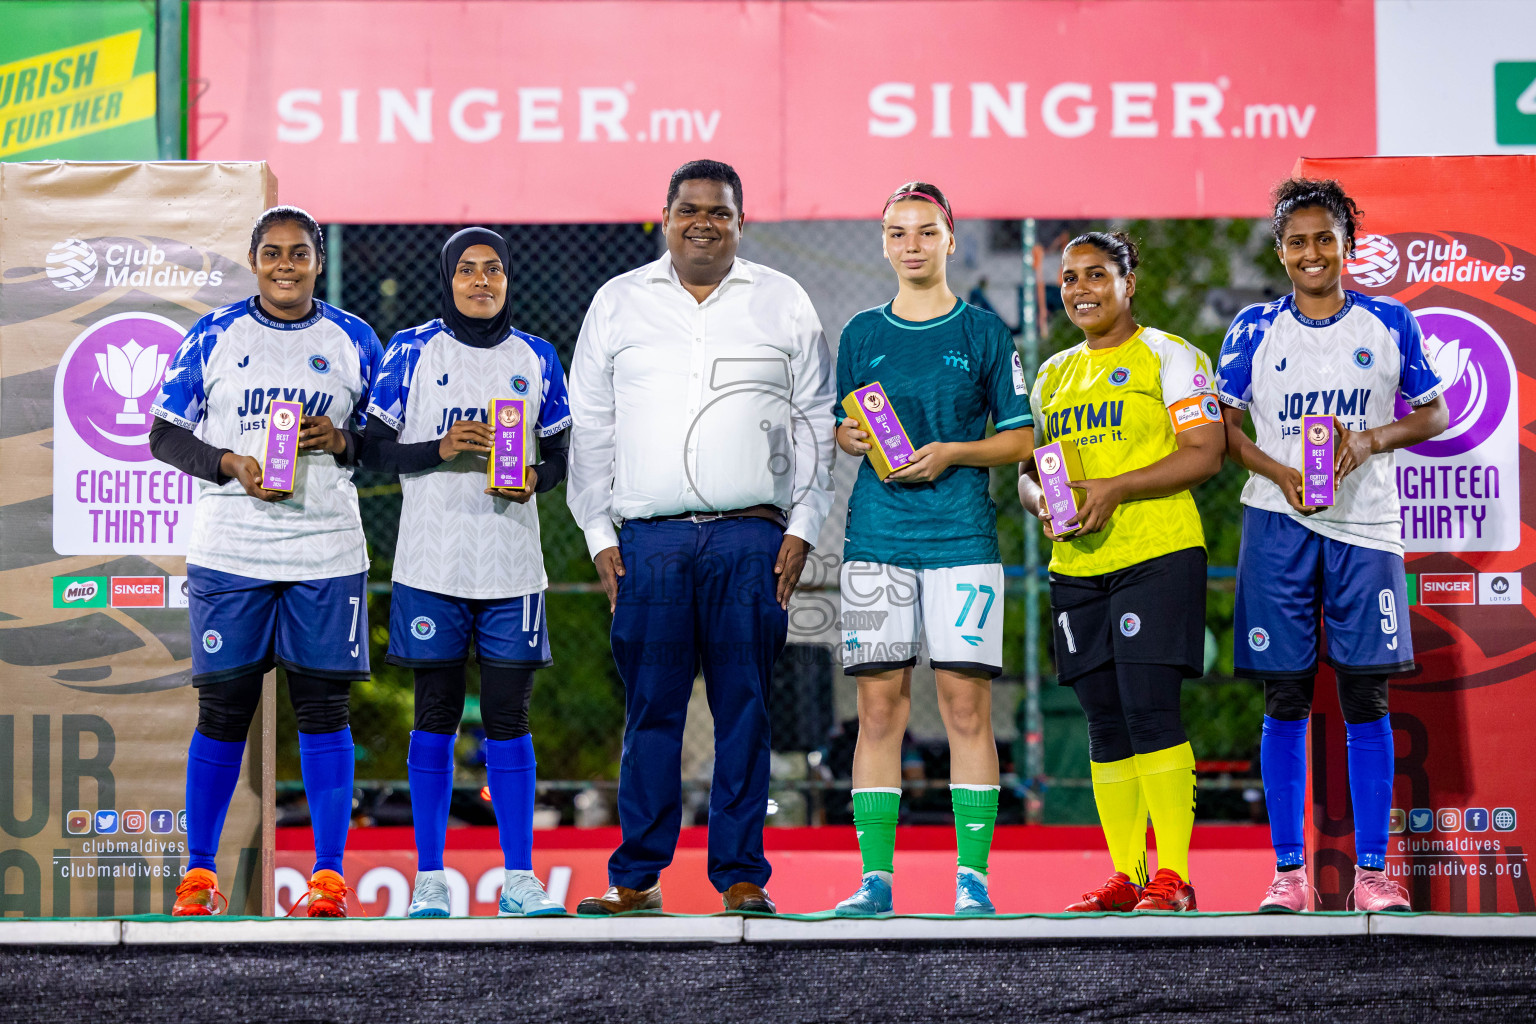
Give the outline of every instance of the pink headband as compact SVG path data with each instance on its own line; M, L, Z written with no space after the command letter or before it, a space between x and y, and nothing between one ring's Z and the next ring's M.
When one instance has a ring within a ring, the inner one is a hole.
M949 230L953 233L953 223L951 215L939 201L929 194L918 191L908 191L898 193L889 199L882 212L882 218L889 210L891 206L900 201L915 198L928 201L937 207L944 219Z

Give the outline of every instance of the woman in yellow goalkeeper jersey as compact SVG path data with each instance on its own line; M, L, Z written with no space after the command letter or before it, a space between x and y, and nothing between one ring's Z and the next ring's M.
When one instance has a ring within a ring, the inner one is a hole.
M1055 440L1076 447L1085 479L1072 485L1079 511L1059 536L1052 532L1033 459L1022 464L1018 491L1024 507L1041 518L1053 544L1050 571L1054 645L1059 682L1074 687L1088 719L1094 795L1116 872L1068 911L1196 910L1187 861L1194 816L1194 760L1178 713L1182 680L1202 674L1206 563L1202 525L1189 489L1217 473L1226 447L1208 357L1183 339L1136 323L1132 307L1138 258L1135 244L1123 233L1092 232L1073 239L1064 250L1060 287L1067 312L1085 340L1043 362L1030 395L1039 448ZM1146 822L1149 811L1156 835L1159 871L1148 884L1146 873Z

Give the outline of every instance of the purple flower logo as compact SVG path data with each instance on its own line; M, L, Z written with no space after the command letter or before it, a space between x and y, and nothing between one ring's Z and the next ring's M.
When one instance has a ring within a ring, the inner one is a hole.
M1447 429L1435 438L1409 449L1424 457L1446 458L1471 451L1488 439L1503 420L1513 398L1513 376L1508 352L1492 328L1480 319L1462 310L1442 307L1418 310L1414 313L1424 337L1424 352L1439 374L1450 417ZM1408 406L1399 399L1399 415L1405 414Z
M182 342L184 330L172 321L147 313L131 313L110 317L90 326L71 346L59 368L59 394L71 425L88 446L104 456L122 461L142 462L152 460L147 440L152 417L149 412L169 362Z

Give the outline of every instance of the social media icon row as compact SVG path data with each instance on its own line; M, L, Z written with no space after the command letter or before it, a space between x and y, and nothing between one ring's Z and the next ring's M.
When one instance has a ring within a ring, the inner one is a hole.
M1491 812L1486 808L1473 807L1464 809L1454 808L1415 808L1408 810L1393 808L1390 813L1389 831L1394 834L1406 832L1423 833L1434 831L1445 833L1467 832L1474 833L1492 831L1507 832L1514 831L1517 826L1517 814L1514 808L1495 808Z
M67 833L71 835L107 835L120 833L129 834L169 834L173 832L186 833L186 811L157 810L145 811L136 809L119 812L115 810L100 810L93 812L85 810L75 810L68 813L66 820Z

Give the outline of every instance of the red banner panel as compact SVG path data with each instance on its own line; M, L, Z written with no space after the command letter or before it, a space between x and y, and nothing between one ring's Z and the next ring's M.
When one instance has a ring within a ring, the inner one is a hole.
M1393 681L1390 702L1398 757L1387 871L1406 884L1418 911L1536 912L1528 856L1536 837L1536 759L1532 759L1532 721L1536 713L1536 602L1529 588L1536 551L1536 438L1531 422L1536 413L1536 156L1513 156L1306 160L1296 169L1307 176L1338 178L1366 212L1355 258L1348 263L1345 285L1368 294L1393 296L1412 308L1444 384L1451 425L1437 438L1396 454L1413 640L1420 673ZM1352 814L1348 793L1343 722L1329 675L1319 682L1312 726L1314 880L1330 909L1341 909L1353 876Z
M1371 0L1162 0L1128 3L987 0L799 3L638 0L531 2L384 0L363 6L343 0L198 0L191 5L191 75L196 82L188 155L203 160L270 160L288 198L327 222L636 221L658 218L669 173L686 160L706 156L733 162L743 174L748 217L762 220L873 217L893 185L916 177L939 182L965 217L1258 215L1268 188L1301 155L1375 151L1374 15ZM1299 27L1328 46L1290 46Z

